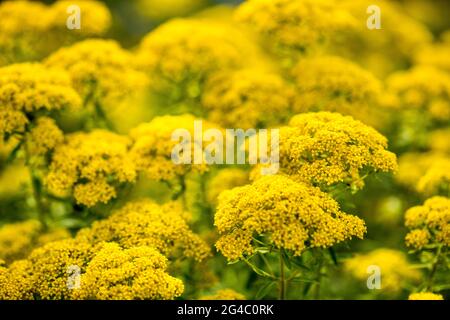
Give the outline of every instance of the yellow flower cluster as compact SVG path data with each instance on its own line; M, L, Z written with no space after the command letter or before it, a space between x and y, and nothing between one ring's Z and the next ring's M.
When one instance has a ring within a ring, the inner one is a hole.
M35 126L31 128L26 139L28 152L32 155L42 155L53 149L61 143L62 143L64 139L64 135L60 128L59 128L54 120L48 117L39 117L36 121Z
M249 181L249 177L247 172L236 168L227 168L221 170L208 181L207 186L207 199L210 204L217 205L218 197L223 191L247 184Z
M254 252L254 237L264 236L274 246L292 251L294 255L298 256L306 249L313 247L325 248L354 237L363 238L366 231L364 221L355 216L346 214L339 209L339 205L330 196L316 188L294 181L284 176L272 175L274 176L265 176L248 185L223 192L219 198L219 202L215 216L215 223L221 236L216 245L217 249L229 260L241 259Z
M205 259L210 253L210 248L199 236L192 232L187 223L186 219L186 215L183 211L172 204L161 206L154 203L150 200L141 200L129 203L106 219L94 222L90 228L81 230L76 237L78 241L93 243L115 241L124 248L132 248L138 246L149 246L155 248L165 255L171 257L191 257L198 261Z
M201 94L204 82L210 75L219 70L225 70L237 66L241 63L243 52L242 47L246 46L243 36L236 31L219 22L189 19L174 19L160 26L143 38L138 51L138 63L147 71L152 80L152 88L167 97L169 102L175 103L191 99L198 99Z
M360 176L362 171L374 172L386 172L395 171L397 167L396 155L386 150L388 140L374 129L348 116L344 116L337 113L324 112L300 114L295 116L290 121L288 127L280 128L280 144L279 148L280 164L280 172L289 176L293 179L324 188L339 183L345 183L355 190L361 189L364 185L364 176ZM252 173L253 177L258 176L260 171L257 166Z
M231 71L220 73L212 77L207 81L202 98L202 104L206 111L208 119L221 125L225 128L257 128L271 126L281 123L289 116L291 109L293 94L292 90L279 75L256 69L242 69L244 70Z
M402 252L390 249L383 248L377 249L365 254L361 254L349 259L344 262L344 270L357 279L366 282L368 275L367 270L369 266L377 266L380 268L381 276L381 292L387 294L398 293L410 282L415 282L419 280L421 276L419 271L411 267L408 262L406 257Z
M443 70L450 72L450 62L448 58L450 55L450 41L448 42L440 43L436 43L428 45L419 50L415 57L415 61L417 64L424 65L432 66L438 69Z
M162 116L154 118L150 122L141 124L137 127L131 130L129 135L133 140L133 145L130 152L131 157L138 170L144 171L147 176L151 179L168 181L174 178L186 175L189 171L204 172L208 168L203 164L194 164L194 122L196 118L189 114L175 116ZM174 147L180 143L180 141L171 141L172 133L178 129L184 129L188 130L191 136L191 159L192 164L186 164L180 165L173 162L172 157L172 151ZM214 128L214 124L203 121L202 126L203 130L210 128Z
M429 66L417 66L407 71L400 71L393 74L386 80L388 91L392 93L395 97L389 106L395 109L406 110L415 110L420 111L427 115L432 119L437 121L448 122L450 119L450 75L447 73Z
M199 300L245 300L245 296L231 289L221 289L223 290L218 290L215 294L202 296Z
M70 74L76 89L85 100L85 104L92 103L97 107L98 102L101 104L122 98L137 90L145 88L148 84L148 80L145 74L137 70L134 64L134 58L132 54L121 48L117 42L112 40L89 39L77 43L69 47L62 48L50 55L45 61L45 65L63 68Z
M240 5L236 12L236 20L248 24L259 33L267 37L268 42L273 46L276 53L290 53L291 50L302 53L310 50L327 41L340 30L354 24L355 22L352 16L346 12L340 9L334 0L249 0Z
M33 279L31 275L31 266L29 261L25 260L19 260L12 263L8 268L0 266L0 300L33 300L33 292L32 288L33 284Z
M433 244L437 243L446 246L450 246L450 198L436 196L426 200L423 205L410 208L405 214L405 224L411 231L406 235L405 240L407 246L417 249L421 249L428 244Z
M369 72L353 63L342 58L333 56L318 56L316 57L301 59L297 65L293 68L292 73L297 89L294 110L295 112L316 111L327 111L338 112L344 115L349 115L369 125L379 126L376 112L379 98L381 94L381 84L379 80Z
M447 128L443 129L438 129L431 132L430 131L429 139L429 143L428 143L430 150L438 152L448 154L450 155L450 128Z
M399 170L396 178L399 183L411 189L428 196L433 195L444 194L448 193L450 180L450 161L449 157L445 154L438 152L415 153L411 152L401 156L399 160Z
M190 13L200 8L208 2L205 0L167 0L163 1L157 0L137 0L136 2L137 8L141 14L154 20L159 21L178 16L185 16Z
M3 225L0 229L0 260L3 260L7 263L26 257L29 252L33 249L49 242L70 237L70 235L68 231L64 229L57 229L45 230L40 222L36 220L28 220L26 221Z
M414 293L409 295L408 300L444 300L443 296L441 294L437 294L429 292L420 292L418 293Z
M339 8L349 13L357 22L346 28L340 30L339 34L332 39L333 44L330 50L340 55L363 66L378 76L383 77L400 68L407 68L413 58L413 56L417 49L431 42L433 37L430 31L425 26L415 19L413 19L407 14L393 1L379 0L375 3L370 0L342 0L338 2ZM370 16L366 10L373 5L379 6L380 10L381 30L375 30L367 28L366 22Z
M116 188L121 184L134 181L136 177L135 167L128 153L130 142L128 138L108 131L100 130L95 130L89 133L80 132L67 135L65 143L58 146L55 150L45 182L50 192L63 198L72 194L77 203L91 207L100 202L106 203L116 196Z
M24 63L22 64L16 64L0 68L0 105L2 106L0 110L0 136L8 135L16 133L23 133L26 129L29 122L43 114L48 114L53 111L57 111L66 108L77 108L81 103L80 98L72 88L70 77L63 70L51 68L47 68L40 64L36 63Z
M51 52L59 47L87 37L103 35L109 28L111 23L111 16L106 6L102 3L98 1L56 1L52 6L47 6L41 3L34 1L20 1L6 1L0 4L0 30L2 30L0 37L0 65L4 65L9 63L41 59ZM80 29L71 30L68 32L66 21L68 17L67 8L72 5L76 5L80 8L82 19Z
M144 246L135 247L128 249L122 249L117 243L105 243L89 263L80 279L80 288L75 290L73 294L74 299L118 300L149 299L172 299L181 295L184 289L182 281L172 277L166 273L167 263L167 259L153 248Z

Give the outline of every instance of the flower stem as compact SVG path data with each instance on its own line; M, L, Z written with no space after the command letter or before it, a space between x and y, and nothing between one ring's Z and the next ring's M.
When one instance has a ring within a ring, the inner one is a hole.
M437 250L434 262L433 263L432 268L430 272L427 280L427 284L426 289L429 291L433 290L432 289L433 284L435 275L440 261L440 257L442 250L442 246L440 245Z
M279 300L285 300L286 296L286 285L284 267L284 262L283 257L281 251L279 256L280 260L280 269L279 288Z

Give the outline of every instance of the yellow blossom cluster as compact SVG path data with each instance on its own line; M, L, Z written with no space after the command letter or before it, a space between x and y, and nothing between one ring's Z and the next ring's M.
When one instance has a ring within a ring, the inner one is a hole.
M432 66L438 69L450 72L450 62L448 58L450 55L450 40L449 42L435 43L425 46L419 50L415 57L415 62L420 65L425 65Z
M339 209L339 205L327 194L322 192L318 189L292 180L284 176L272 175L274 176L265 176L248 185L223 192L220 196L215 217L215 223L221 236L216 245L217 249L229 260L234 260L244 258L254 252L254 237L265 236L271 245L291 251L296 256L301 255L304 250L314 247L325 248L354 237L363 238L366 231L364 221L355 216L346 214Z
M202 98L202 104L206 112L208 119L221 125L225 128L257 128L271 126L284 122L291 112L293 93L292 88L277 74L255 69L242 69L244 70L230 71L220 73L212 77L207 81Z
M423 205L410 208L405 214L405 225L411 231L406 235L405 240L407 246L417 249L421 249L428 244L435 244L437 243L446 246L450 246L450 199L445 197L435 196L425 201Z
M427 196L442 194L447 194L449 189L450 177L450 160L447 154L439 152L432 152L420 153L410 152L401 156L399 160L399 169L396 178L398 182L408 188L416 191Z
M178 103L193 99L199 99L203 90L203 85L207 78L219 70L223 71L238 66L243 63L242 59L249 41L238 31L221 22L198 19L173 19L157 28L144 37L138 49L137 56L137 61L148 73L151 79L152 89L164 96L168 103Z
M314 57L301 59L293 69L292 74L297 89L294 107L294 112L317 111L325 111L338 112L344 115L349 115L369 125L376 126L380 126L377 120L378 101L381 94L381 82L373 75L368 71L349 61L339 57L333 56L318 56Z
M387 80L387 90L395 96L387 106L399 111L408 110L415 110L421 112L436 121L447 122L450 120L450 75L443 71L430 66L418 66L406 71L399 71L389 76Z
M48 117L40 117L36 120L36 124L30 130L26 139L27 147L28 152L32 155L42 155L53 149L64 141L64 134L53 119Z
M200 8L208 2L205 0L167 0L163 1L157 0L137 0L136 3L137 8L141 14L154 20L159 21L167 19L172 17L179 16L183 16Z
M194 121L199 120L189 114L174 116L164 116L156 117L147 123L143 123L131 130L129 135L133 141L133 145L130 151L130 155L138 170L143 171L151 179L168 181L177 177L183 176L191 171L202 172L206 171L207 167L203 164L195 164L194 159L196 156L194 152L194 147L202 148L194 139ZM172 134L178 129L187 130L190 135L191 149L190 164L176 164L172 159L172 152L175 146L183 142L179 140L172 140ZM202 131L207 130L209 128L217 128L213 124L206 121L202 121ZM202 160L204 157L203 150L202 153Z
M408 300L444 300L443 296L441 294L437 294L429 292L420 292L418 293L414 293L409 295Z
M443 128L445 129L441 129L433 130L429 135L429 140L428 145L431 150L440 153L449 154L450 156L450 128Z
M77 108L81 103L80 98L70 85L72 85L69 75L62 70L53 68L49 68L37 63L24 63L20 64L14 64L0 68L0 136L4 137L16 133L23 133L26 129L29 123L40 116L49 114L53 111L58 111L64 108Z
M81 230L76 237L78 240L95 244L101 242L115 241L124 248L130 248L138 246L149 246L155 248L168 257L191 257L198 261L205 259L210 253L210 248L203 240L190 229L186 219L186 214L178 207L172 204L160 206L147 199L130 202L122 208L112 214L109 218L99 221L94 222L90 228Z
M153 248L145 246L134 247L127 249L122 249L117 243L104 243L89 263L80 279L80 288L75 290L73 294L73 299L119 300L168 299L172 299L179 296L183 293L184 287L182 281L172 277L166 272L167 266L167 258Z
M221 170L210 179L207 184L207 198L208 202L214 205L217 205L218 198L221 192L230 189L247 184L249 181L249 177L248 172L237 168L227 168Z
M223 290L218 290L215 294L202 296L199 300L245 300L245 296L231 289L221 289Z
M394 294L400 292L409 283L418 281L421 277L420 273L417 269L413 269L409 263L405 255L401 252L396 250L384 248L380 248L364 254L360 254L344 261L344 270L357 279L360 280L366 281L368 276L368 266L376 266L380 268L381 276L381 292L385 294Z
M89 39L77 43L71 46L62 48L53 53L45 60L45 64L49 66L63 68L69 73L73 81L75 88L84 99L85 104L93 104L97 108L105 103L119 99L131 94L136 90L143 89L148 85L148 80L145 74L137 70L134 61L133 55L124 49L114 40Z
M135 166L128 154L128 149L131 143L128 138L108 131L98 129L88 133L78 132L66 136L65 142L57 147L51 160L49 171L45 179L46 186L51 193L61 197L73 196L77 203L90 207L100 203L106 203L117 195L117 188L122 184L135 181L136 175Z
M308 52L327 41L341 30L349 27L356 23L354 19L348 12L341 10L336 1L332 0L249 0L240 5L236 12L236 20L247 24L260 34L266 37L268 41L276 53L286 53L290 54L292 51L302 53Z
M320 112L295 115L290 121L288 126L280 129L279 146L280 172L289 176L293 179L324 188L339 183L345 183L355 190L361 189L364 185L364 176L360 175L363 171L372 172L386 172L395 171L397 167L396 155L386 150L388 140L374 129L351 117L329 112ZM260 171L258 167L252 173L253 178L258 176Z
M22 222L14 223L3 225L0 229L0 260L4 260L6 263L10 263L16 260L26 257L29 252L33 249L49 242L71 237L67 230L59 228L55 229L45 230L40 222L36 220L27 220Z
M19 0L17 1L5 1L0 4L0 30L2 30L0 37L0 66L5 64L39 59L44 57L57 48L74 42L87 37L102 35L108 30L111 24L111 16L109 11L105 5L99 1L57 1L49 7L36 1L27 1ZM82 20L80 29L68 30L66 23L68 17L67 8L72 5L77 5L80 9Z

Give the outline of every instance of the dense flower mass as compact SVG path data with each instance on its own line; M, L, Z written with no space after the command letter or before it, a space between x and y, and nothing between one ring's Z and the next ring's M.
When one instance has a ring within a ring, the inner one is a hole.
M72 84L69 75L62 70L53 68L47 68L40 64L36 63L24 63L22 64L14 64L0 68L0 135L3 137L16 133L23 133L26 129L29 123L40 116L66 108L77 108L81 103L80 98L76 92L71 87Z
M134 91L147 86L148 82L147 77L134 66L133 55L120 47L118 43L112 40L89 39L75 44L69 47L62 48L50 55L45 61L45 65L63 68L68 71L73 81L75 88L84 99L85 103L101 104L129 95Z
M196 164L193 160L195 156L194 149L195 144L201 148L194 139L194 121L199 120L189 114L175 116L165 116L157 117L147 123L143 123L130 131L130 136L134 142L130 152L132 159L138 170L144 171L149 178L157 180L170 180L174 178L182 176L191 171L202 172L208 170L204 164ZM187 130L190 135L191 150L190 163L181 165L176 163L172 160L172 152L175 146L183 141L172 139L172 134L178 129ZM202 129L214 128L214 124L202 120ZM202 150L202 160L204 155Z
M203 107L206 109L208 119L221 125L225 128L255 128L271 126L281 123L290 115L293 95L293 91L281 77L276 74L252 69L243 69L245 70L231 71L222 73L210 78L206 85L202 100Z
M293 179L324 188L339 183L345 183L355 190L360 189L364 186L364 180L363 172L387 172L397 170L396 158L394 154L386 150L387 144L387 139L371 127L365 125L349 116L343 116L337 113L319 112L295 115L290 121L288 127L280 128L280 145L279 149L280 163L280 171ZM259 169L253 173L258 174Z
M313 247L320 247L325 248L354 237L363 238L366 231L365 222L358 217L346 214L339 209L339 205L328 195L315 188L294 181L286 177L276 175L263 177L252 184L226 191L221 194L215 217L215 223L221 236L216 245L217 249L229 260L241 259L253 253L255 244L252 237L266 236L270 244L278 248L282 248L292 251L294 255L301 255L304 250Z
M444 300L442 295L429 292L420 292L418 293L414 293L409 295L408 300Z
M353 63L342 58L333 56L320 56L318 57L301 59L292 71L297 90L296 99L294 109L296 112L315 111L327 111L338 112L344 115L350 115L359 120L367 124L374 125L381 125L376 121L378 100L381 94L381 84L379 80L369 72Z
M106 203L117 195L117 188L122 184L135 181L136 175L135 167L128 154L128 149L131 141L126 137L110 132L102 130L96 130L89 133L75 133L66 136L66 141L57 147L52 158L49 171L45 179L47 188L54 194L61 197L73 195L77 203L91 207L98 203Z
M122 249L117 243L105 243L102 247L95 255L86 268L86 272L80 277L81 287L74 291L73 299L121 300L144 299L172 299L181 295L184 289L182 281L172 277L166 272L167 264L167 259L156 250L150 247L143 246L139 246L128 249Z
M447 73L429 66L417 66L410 70L397 72L391 75L387 80L387 86L389 91L395 95L395 99L390 106L400 111L405 110L414 110L419 111L436 121L448 122L450 118L450 75Z
M178 207L171 204L160 206L149 200L131 202L121 209L114 213L108 218L104 220L95 222L90 228L81 230L77 235L76 239L84 242L97 243L105 241L114 241L126 248L132 248L138 246L147 246L155 248L165 255L172 257L189 257L199 261L205 259L210 253L210 249L204 241L189 228L185 213Z
M209 295L204 296L200 297L200 300L245 300L245 296L231 289L221 289L223 290L218 290L215 294Z
M405 225L411 231L406 235L405 240L407 246L417 249L421 249L429 244L439 244L445 246L450 246L450 198L436 196L426 200L423 205L410 208L405 215Z
M333 35L337 34L339 30L354 24L355 22L352 16L335 5L334 0L250 0L241 5L236 12L236 20L246 23L259 33L267 37L269 42L273 45L276 52L281 53L291 50L303 53L330 39Z
M50 7L36 1L20 1L5 1L0 4L0 30L2 30L0 37L0 65L4 65L8 63L39 59L44 57L57 48L62 46L90 36L99 36L105 33L109 29L111 22L111 16L109 11L105 5L98 1L57 1ZM82 12L83 20L83 27L79 29L71 30L73 32L67 32L66 20L67 20L67 8L72 5L77 5ZM24 18L28 16L34 18Z
M380 248L365 254L361 254L349 259L344 262L344 270L357 279L366 281L368 277L368 266L378 266L380 269L382 279L381 288L382 293L389 294L395 293L404 289L408 282L417 282L420 278L420 272L412 267L408 262L407 258L402 252L390 249Z

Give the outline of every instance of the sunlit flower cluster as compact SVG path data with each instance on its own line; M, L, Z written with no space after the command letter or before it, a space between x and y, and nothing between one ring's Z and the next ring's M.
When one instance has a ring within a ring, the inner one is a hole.
M343 116L337 113L324 112L299 114L295 116L290 120L288 127L280 128L280 171L294 179L324 188L339 183L345 183L354 190L361 189L364 185L364 175L373 172L386 172L395 171L397 167L395 154L387 151L387 139L374 129L348 116ZM252 173L258 174L258 169Z
M278 248L282 248L292 251L294 255L301 255L306 248L319 247L325 248L354 237L363 238L366 231L365 223L358 217L346 214L339 209L339 205L328 195L315 188L292 180L286 177L274 175L262 177L252 184L226 191L220 195L215 219L215 223L221 236L216 245L217 249L229 260L236 260L252 254L255 249L254 237L267 237L270 244Z
M420 292L418 293L414 293L409 295L408 300L444 300L442 295L429 292Z
M204 241L190 229L186 219L186 215L183 211L172 204L160 206L149 200L140 200L142 201L131 202L121 209L115 212L108 218L100 221L96 221L90 228L81 230L77 235L76 239L94 244L105 241L115 241L124 248L132 248L138 246L149 246L155 248L165 255L172 257L189 257L199 261L205 259L210 253L210 249Z
M405 214L405 225L411 231L406 235L405 240L407 246L417 249L421 249L429 244L435 244L437 243L446 246L450 246L450 198L436 196L425 201L423 205L410 208Z
M357 255L354 257L344 261L344 270L357 279L366 281L368 277L368 267L372 266L376 266L380 268L381 276L381 292L387 294L395 293L401 291L409 283L417 282L420 278L420 272L412 267L409 263L406 257L402 252L391 249L381 248L367 253Z
M105 243L95 255L86 268L86 272L80 278L81 288L74 290L73 299L121 300L146 299L172 299L181 295L184 289L182 281L172 277L166 272L167 264L167 259L153 248L144 246L134 247L127 249L122 249L117 243Z
M209 295L204 296L200 297L200 300L245 300L245 296L231 289L221 289L223 290L218 290L215 294Z
M98 203L106 203L117 196L117 187L125 183L133 182L136 177L135 167L128 154L128 149L130 145L130 139L105 130L96 130L89 133L74 133L66 136L66 141L55 150L45 182L49 191L58 196L63 197L73 195L77 203L90 207Z

